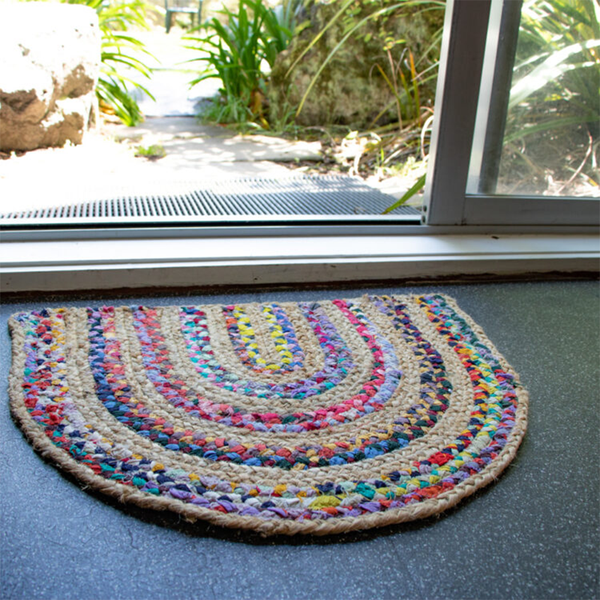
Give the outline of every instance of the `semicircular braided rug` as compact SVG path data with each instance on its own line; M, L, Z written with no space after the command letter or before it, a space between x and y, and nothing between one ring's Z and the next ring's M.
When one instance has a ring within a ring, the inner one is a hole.
M217 306L61 308L21 313L12 316L13 358L10 386L12 413L36 449L85 484L130 504L178 513L190 520L202 519L224 526L257 530L263 534L336 533L403 522L439 513L493 480L513 458L526 429L527 396L516 375L480 329L451 299L440 295L366 297L354 300Z

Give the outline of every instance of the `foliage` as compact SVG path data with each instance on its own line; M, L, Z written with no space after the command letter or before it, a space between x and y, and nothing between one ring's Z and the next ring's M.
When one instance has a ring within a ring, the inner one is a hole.
M141 41L126 33L132 26L147 30L146 17L147 4L143 0L62 0L70 4L84 4L97 11L102 38L100 75L96 91L101 110L114 113L125 125L134 126L144 119L136 99L131 94L132 89L140 90L153 99L152 95L143 85L129 77L129 72L135 72L147 78L151 77L151 70L139 57L141 53L153 58Z
M441 45L444 2L435 0L346 0L337 2L339 7L295 58L288 69L287 76L291 81L295 68L327 37L327 45L332 47L325 55L305 90L295 114L300 115L308 97L318 89L317 82L328 69L335 68L333 60L343 47L350 44L353 49L381 44L380 58L371 66L371 73L379 76L390 91L391 102L377 114L367 130L351 132L340 141L331 136L330 153L334 160L351 174L382 178L398 174L405 164L416 165L405 173L403 178L409 190L388 212L406 202L421 190L424 185L428 140L432 119L432 102L439 61ZM394 31L394 24L399 19L413 23L418 19L434 26L434 33L427 43L413 46L413 42ZM390 121L390 109L394 109L396 119ZM381 125L382 116L387 124Z
M287 47L294 33L299 5L299 0L286 0L280 5L274 8L264 5L261 0L240 0L236 14L225 7L220 13L228 20L225 25L215 16L199 27L204 32L198 36L188 36L186 40L195 42L194 49L199 49L202 55L193 60L206 62L208 67L189 83L193 85L210 78L219 78L223 84L219 95L207 116L222 123L245 123L257 120L264 126L268 127L265 115L265 100L269 74L278 54Z
M530 174L522 179L539 179L538 188L546 178L571 181L571 173L581 174L587 161L593 165L595 159L593 151L600 143L600 7L594 0L526 0L523 6L517 53L510 98L505 138L505 158L502 167L503 172L516 169L509 158L518 157L520 163ZM553 192L559 194L566 186L561 185ZM593 166L588 172L588 180L593 174Z
M362 36L363 40L373 35L371 27L367 32L362 27L368 23L375 23L382 41L381 58L372 70L380 74L389 87L397 118L396 122L381 126L380 121L384 113L389 113L389 106L372 121L370 131L342 134L341 142L337 133L325 133L331 141L331 159L354 174L376 172L381 175L392 172L397 164L418 158L422 160L426 157L432 110L429 104L424 102L424 85L431 87L436 78L441 42L441 27L418 53L405 40L389 36L387 18L404 11L414 13L443 12L444 2L437 0L344 0L332 20L319 31L290 68L290 74L316 42L335 26L337 32L341 28L340 40L317 74L316 79L342 45ZM237 12L224 9L221 13L226 22L214 17L199 28L200 35L186 37L202 54L195 60L207 62L207 68L192 81L192 85L209 78L217 78L223 83L219 96L203 113L204 120L245 125L255 123L265 128L288 129L295 116L302 108L289 104L272 113L268 123L265 100L270 70L280 52L287 48L293 35L306 24L299 25L299 2L286 2L273 9L265 7L260 0L240 0ZM348 156L339 150L344 147L352 147ZM424 167L417 167L420 177Z
M327 68L332 68L334 57L345 44L352 44L352 48L367 44L381 43L381 57L372 67L371 71L378 74L390 91L391 103L383 108L373 120L368 130L351 132L340 141L331 136L329 155L352 175L374 176L381 178L397 174L404 170L402 165L415 165L402 176L409 189L405 195L385 212L391 211L408 201L424 187L428 141L432 120L431 102L438 68L442 34L441 15L445 6L444 2L425 0L345 0L297 56L288 69L287 76L291 77L297 67L325 36L332 48L325 56L307 87L297 109L297 116L301 113L309 95L317 89L316 84ZM415 49L406 38L391 35L392 19L428 18L437 28L428 43ZM395 106L396 120L389 123L389 111ZM385 115L389 124L381 126L378 121Z
M523 7L516 66L513 78L516 82L511 89L509 109L514 110L528 99L532 104L521 106L526 113L536 109L533 103L561 100L568 101L571 109L576 108L582 122L598 120L600 57L600 7L592 0L528 0ZM552 125L557 127L557 120L553 116Z
M441 28L434 34L430 46L423 52L416 63L410 48L406 47L406 41L385 35L388 19L394 15L404 15L408 18L414 18L416 11L422 15L434 11L443 11L446 3L442 0L364 0L360 2L353 0L346 0L338 10L297 57L288 70L288 77L323 36L337 24L342 26L342 36L325 58L309 84L298 106L297 115L301 112L306 101L322 73L340 49L347 43L356 43L360 38L368 42L373 35L372 31L363 34L366 25L374 22L380 37L385 38L382 50L389 62L390 72L388 76L381 65L376 66L390 87L395 97L400 124L402 120L400 112L402 106L415 99L408 90L409 84L412 92L418 94L415 65L429 63L420 75L419 86L436 78L442 32ZM394 61L392 53L393 47L403 47L401 58ZM404 59L409 56L412 64ZM398 81L402 82L402 87L398 86Z
M425 184L426 178L426 174L422 174L419 178L411 188L398 200L390 206L384 210L382 214L387 214L400 207L407 203L410 199L423 189Z
M135 157L141 157L146 158L149 160L155 160L166 157L166 152L164 148L161 144L154 144L146 147L141 145L136 148Z

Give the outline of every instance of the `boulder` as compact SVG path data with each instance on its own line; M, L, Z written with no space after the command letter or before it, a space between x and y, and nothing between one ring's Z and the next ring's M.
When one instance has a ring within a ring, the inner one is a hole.
M68 141L79 145L90 123L95 105L95 87L99 76L101 38L96 11L86 6L38 2L12 3L0 3L0 151L25 151L46 147L62 146Z
M305 126L347 125L355 129L369 128L382 111L376 125L383 125L396 119L397 113L392 91L378 69L377 64L385 71L388 79L392 80L390 62L386 46L391 44L390 53L395 63L411 49L416 61L431 48L433 36L443 25L443 9L425 11L419 5L406 7L369 21L354 33L340 48L320 75L296 121ZM342 4L341 0L325 1L306 0L300 20L306 23L300 35L295 36L288 49L279 55L272 71L269 88L269 97L271 120L276 121L292 108L297 107L320 67L334 48L342 39L348 27L377 10L398 3L391 0L383 0L355 3L346 15L335 23L308 52L288 76L288 71L302 52L338 11ZM433 104L435 92L435 80L421 86L421 105ZM417 66L417 72L430 62L426 61Z

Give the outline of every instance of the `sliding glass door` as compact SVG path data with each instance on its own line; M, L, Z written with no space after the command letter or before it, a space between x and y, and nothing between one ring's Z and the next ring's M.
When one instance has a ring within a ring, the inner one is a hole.
M449 1L446 22L448 37L442 50L444 70L440 77L435 136L426 193L427 223L431 225L598 225L600 213L600 187L598 161L600 142L600 10L594 0L504 0L469 2Z

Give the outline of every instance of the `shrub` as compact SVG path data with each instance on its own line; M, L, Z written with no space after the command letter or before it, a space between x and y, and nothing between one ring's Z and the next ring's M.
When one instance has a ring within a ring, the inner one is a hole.
M227 24L222 23L215 16L199 27L200 35L187 37L202 54L195 60L207 63L206 69L190 82L191 86L210 78L219 78L223 84L218 96L206 115L209 119L224 123L245 123L258 120L263 126L268 126L265 116L265 99L270 70L278 54L287 47L294 33L297 10L299 5L298 0L286 0L283 4L273 8L265 6L261 0L241 0L236 14L226 8L219 12L227 18Z
M141 41L126 33L132 27L147 29L146 18L147 4L142 0L62 0L70 4L84 4L97 11L102 38L101 53L101 69L96 91L101 110L114 113L125 125L134 126L144 119L136 99L131 94L131 89L141 90L154 100L152 94L142 85L127 74L132 71L147 78L151 77L151 70L139 57L141 53L153 58Z

